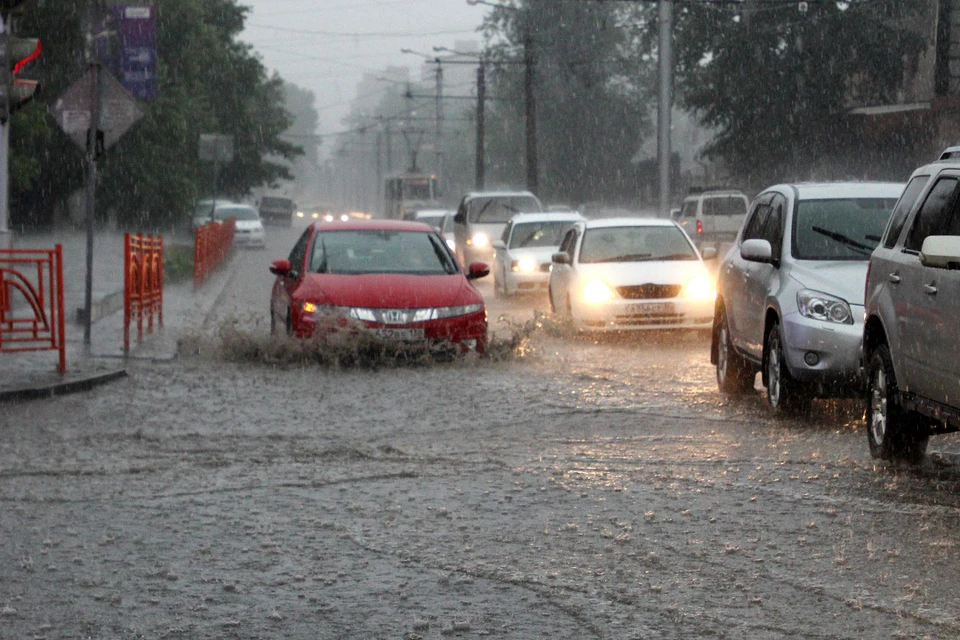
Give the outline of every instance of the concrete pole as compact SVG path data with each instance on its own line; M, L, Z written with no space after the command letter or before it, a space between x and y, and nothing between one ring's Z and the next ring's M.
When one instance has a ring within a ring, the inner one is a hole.
M9 153L10 127L9 118L7 122L0 123L0 250L7 250L13 247L12 231L9 225ZM0 34L5 33L5 23L0 15Z
M659 178L659 199L658 216L665 218L669 217L671 201L671 118L673 73L672 36L673 10L673 0L659 0L659 95L658 118L658 156Z
M525 76L524 80L526 121L526 155L527 189L537 196L539 191L538 178L538 165L536 105L534 87L535 80L534 78L535 58L533 47L533 39L529 31L529 24L524 40L524 56Z
M485 73L485 63L481 56L479 63L477 74L477 94L476 139L475 178L475 189L481 192L485 187L485 94L486 90Z
M443 111L443 73L441 61L438 57L436 60L437 67L436 72L436 126L435 141L436 183L440 194L444 194L444 176L443 129L444 112ZM435 198L437 194L432 194Z

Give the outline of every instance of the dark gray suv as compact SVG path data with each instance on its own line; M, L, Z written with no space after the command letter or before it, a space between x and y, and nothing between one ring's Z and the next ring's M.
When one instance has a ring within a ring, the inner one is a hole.
M930 435L960 430L960 160L947 158L915 170L892 214L881 241L871 256L865 295L865 316L862 361L867 375L867 421L870 452L877 459L919 461L924 454Z

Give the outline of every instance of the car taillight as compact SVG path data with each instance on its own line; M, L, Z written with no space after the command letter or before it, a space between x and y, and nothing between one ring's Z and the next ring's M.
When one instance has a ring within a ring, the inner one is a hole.
M697 234L702 234L703 232L703 224L701 220L698 220L697 223L696 228Z

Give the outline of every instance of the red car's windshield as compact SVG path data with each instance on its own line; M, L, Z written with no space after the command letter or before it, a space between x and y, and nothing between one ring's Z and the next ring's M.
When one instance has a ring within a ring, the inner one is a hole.
M309 268L312 272L335 274L355 274L392 273L422 275L445 275L458 273L456 261L444 242L433 232L363 229L365 230L350 230L324 231L316 234L310 255Z

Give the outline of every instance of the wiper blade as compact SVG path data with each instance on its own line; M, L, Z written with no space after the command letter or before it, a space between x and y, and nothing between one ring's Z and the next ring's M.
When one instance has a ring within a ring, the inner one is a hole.
M643 261L648 260L652 258L652 254L630 254L626 255L618 256L605 261L609 262L628 262Z
M844 235L815 226L811 228L813 231L838 242L850 248L860 252L866 255L870 255L873 251L874 247L863 244Z

